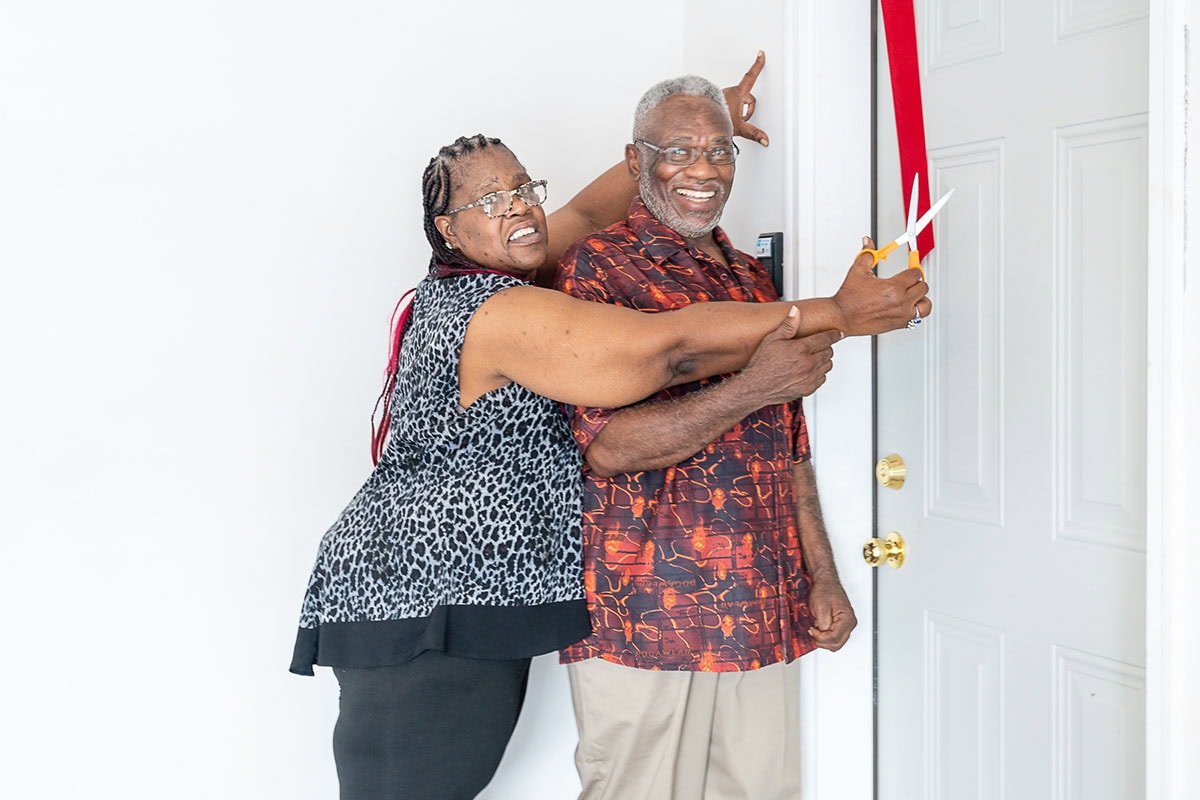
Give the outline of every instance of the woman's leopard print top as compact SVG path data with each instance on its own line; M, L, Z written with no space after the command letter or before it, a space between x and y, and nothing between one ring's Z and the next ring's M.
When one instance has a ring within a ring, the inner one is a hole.
M458 365L467 325L480 304L498 291L521 284L518 278L493 274L475 274L450 278L425 278L416 291L393 397L393 428L385 453L373 473L322 539L302 609L300 627L313 629L325 623L410 619L429 615L438 605L534 605L581 598L581 459L559 405L514 383L488 393L464 411L459 404Z

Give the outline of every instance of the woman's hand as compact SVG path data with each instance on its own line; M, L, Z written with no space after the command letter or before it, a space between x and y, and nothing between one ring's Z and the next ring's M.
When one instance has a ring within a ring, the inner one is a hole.
M837 327L847 335L864 335L879 334L903 328L918 314L923 318L928 317L932 309L932 301L927 297L928 288L919 269L904 269L887 279L875 276L873 256L864 250L855 260L833 300L840 311L843 320ZM863 237L862 248L874 248L871 237Z
M756 98L752 93L752 89L765 64L765 54L760 50L755 60L737 85L724 88L723 92L734 126L734 134L757 142L764 147L769 146L769 138L765 132L748 123L755 110Z

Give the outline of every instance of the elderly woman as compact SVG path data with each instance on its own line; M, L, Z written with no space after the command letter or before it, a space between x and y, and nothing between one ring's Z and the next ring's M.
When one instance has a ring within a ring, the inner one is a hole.
M472 798L488 783L500 760L522 705L531 657L558 649L588 635L590 629L581 576L580 457L558 403L612 406L628 405L671 385L761 364L791 363L796 395L808 392L823 380L838 333L876 332L903 326L923 289L873 277L867 268L852 271L838 297L790 304L705 303L658 315L582 301L528 284L556 250L542 206L546 190L499 140L478 136L459 139L432 159L423 178L425 229L434 253L430 273L417 287L392 390L394 426L375 470L323 538L304 600L292 671L312 675L312 664L332 666L342 689L334 745L342 798ZM604 177L569 204L560 229L581 235L595 226L579 208L595 208L613 188Z

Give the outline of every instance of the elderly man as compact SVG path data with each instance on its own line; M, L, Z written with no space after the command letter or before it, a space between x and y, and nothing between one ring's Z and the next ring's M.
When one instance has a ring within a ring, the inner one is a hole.
M816 648L840 649L857 623L840 582L821 516L802 408L794 390L771 387L780 373L761 352L742 373L672 389L639 405L620 409L574 408L572 426L586 459L584 505L585 579L594 633L560 654L568 667L580 737L576 758L586 800L798 797L798 657ZM709 300L770 301L778 298L768 276L753 258L735 249L717 224L732 186L737 150L722 92L704 79L689 75L651 87L636 108L633 143L626 147L626 163L640 190L624 221L573 245L561 261L556 285L577 297L656 311ZM844 320L844 334L881 333L931 309L916 270L891 277L896 299L888 320ZM842 289L871 269L869 258L859 257Z

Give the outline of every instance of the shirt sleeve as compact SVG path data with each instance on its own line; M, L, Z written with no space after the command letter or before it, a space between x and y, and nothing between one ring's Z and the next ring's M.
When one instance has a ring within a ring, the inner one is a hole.
M606 244L602 241L585 237L568 248L561 258L555 276L554 288L577 298L602 303L613 304L612 291L605 285L602 264L612 261L610 256L606 258L604 251Z
M805 416L802 401L798 399L791 402L792 410L791 418L792 426L793 452L793 459L795 463L803 463L811 460L811 452Z

